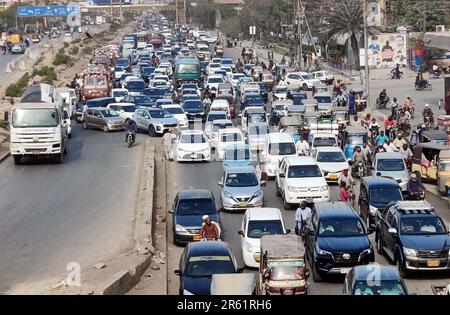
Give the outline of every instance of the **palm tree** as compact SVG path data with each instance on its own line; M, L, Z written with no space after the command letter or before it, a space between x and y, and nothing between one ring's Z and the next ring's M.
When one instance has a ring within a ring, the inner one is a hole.
M363 7L360 0L335 0L329 9L326 19L329 24L330 28L328 32L328 38L339 36L348 35L350 44L353 51L355 63L359 70L360 61L358 40L364 32L364 24Z

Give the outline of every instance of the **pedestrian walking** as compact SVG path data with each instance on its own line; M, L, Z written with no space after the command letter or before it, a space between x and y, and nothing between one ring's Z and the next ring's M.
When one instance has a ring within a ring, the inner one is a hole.
M165 156L166 160L171 161L173 160L172 143L173 139L177 138L176 137L172 132L170 129L169 131L165 133L162 140L163 140L163 143L165 152Z

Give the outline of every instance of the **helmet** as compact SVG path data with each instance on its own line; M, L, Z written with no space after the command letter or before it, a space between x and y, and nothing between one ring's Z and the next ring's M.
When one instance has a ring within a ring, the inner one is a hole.
M424 124L423 123L421 127L424 128L427 126Z
M418 177L416 173L412 173L410 176L410 179L413 181L417 181Z
M429 104L425 104L425 108L429 108Z

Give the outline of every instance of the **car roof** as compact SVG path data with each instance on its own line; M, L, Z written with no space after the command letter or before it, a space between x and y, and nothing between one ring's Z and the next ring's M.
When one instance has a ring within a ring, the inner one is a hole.
M213 196L210 190L204 189L191 189L189 190L184 190L179 192L179 198L182 199L191 199L206 198L210 198Z
M271 142L294 142L294 141L291 135L287 133L269 133L268 135L267 133L268 140Z
M396 267L392 266L376 264L371 264L367 265L361 265L353 267L354 276L354 280L359 281L365 281L370 278L371 274L372 276L375 269L376 270L377 278L373 281L382 280L400 280L401 278Z
M240 129L235 127L232 128L221 129L219 132L222 133L240 133L240 134L242 133Z
M358 218L358 216L352 207L348 203L344 202L336 201L330 202L319 202L315 203L315 210L319 217L324 218L324 217L331 218L344 218L342 217L351 218Z
M235 144L231 144L226 147L226 150L232 149L239 150L246 149L250 150L250 146L248 144L238 143L233 143Z
M213 110L209 112L208 115L208 116L212 114L219 115L219 114L222 115L227 115L225 111L215 111Z
M376 154L376 158L377 160L382 159L403 159L403 157L401 153L397 152L380 152Z
M182 130L181 133L181 135L204 135L204 132L201 130Z
M316 150L318 152L343 152L341 148L339 147L332 147L326 146L328 147L317 147Z
M246 210L247 220L252 221L259 220L257 221L266 220L278 220L282 221L281 211L277 208L259 207L261 208L250 208Z
M182 106L178 104L163 104L162 103L161 108L165 109L170 108L181 108L182 110Z
M232 121L233 120L227 119L216 119L218 120L214 120L213 123L214 124L219 124L232 123L234 125Z
M294 156L290 157L285 157L284 159L291 165L317 165L317 164L314 158L310 156L299 156L295 157Z
M430 203L429 204L426 200L414 201L407 200L403 200L399 201L396 201L395 204L398 210L402 210L407 211L412 214L414 213L419 214L423 210L429 210L434 212L434 209Z
M111 103L107 105L108 107L113 106L137 106L133 103Z
M362 182L366 184L368 187L381 186L386 186L399 187L399 184L393 179L379 176L375 177L374 176L370 176L368 177L363 177Z
M244 165L246 166L227 166L226 168L226 172L229 173L256 173L256 171L254 167L249 165Z
M189 243L187 247L188 256L222 256L227 255L225 256L231 255L230 248L227 242L221 241L209 241L205 242L197 242Z

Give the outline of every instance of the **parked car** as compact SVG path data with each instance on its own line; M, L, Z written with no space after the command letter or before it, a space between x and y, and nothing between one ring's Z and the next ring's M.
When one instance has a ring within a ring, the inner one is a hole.
M169 112L163 109L155 108L149 108L147 109L138 109L133 113L132 118L136 123L139 130L143 130L147 132L150 136L162 135L168 131L172 131L178 127L178 123L177 119L172 116Z
M447 229L443 220L435 211L433 207L426 201L396 201L388 205L383 211L377 212L376 225L376 247L379 254L387 256L397 267L402 277L407 277L412 271L423 271L446 270L450 270L450 258L449 254L450 246L450 229Z
M87 109L83 114L83 122L82 124L84 129L93 128L101 129L106 132L113 130L124 130L124 118L117 113L111 109L100 107L93 107Z
M180 295L206 295L210 294L211 280L213 274L222 274L239 273L243 271L243 268L238 268L235 257L228 243L221 241L209 241L205 242L188 243L181 256L178 270L174 273L180 277L179 292Z
M308 231L306 244L308 258L312 266L313 279L316 283L322 281L323 277L329 274L345 274L349 272L351 268L357 265L369 264L375 260L374 251L363 223L356 212L348 203L342 202L316 202L313 208L311 223L311 230Z
M203 216L208 215L211 219L212 222L219 223L219 216L214 197L211 191L203 189L181 190L176 196L172 205L172 207L169 211L172 215L173 242L177 245L181 244L185 244L192 241L200 241L201 237L200 233L202 228Z

